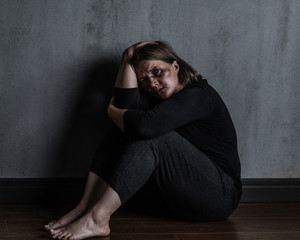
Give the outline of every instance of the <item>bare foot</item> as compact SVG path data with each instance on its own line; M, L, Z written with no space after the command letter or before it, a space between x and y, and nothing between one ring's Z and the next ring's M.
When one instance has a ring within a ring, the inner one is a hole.
M51 230L50 233L51 233L53 238L55 239L72 240L77 240L98 236L108 236L110 233L109 223L110 217L100 217L98 214L97 216L91 211L75 222L72 223L64 227L55 230Z
M104 180L94 173L93 172L89 172L89 173L86 185L83 196L81 200L77 206L72 210L57 221L53 221L44 226L46 230L50 231L51 229L54 230L61 228L76 220L85 214L89 209L89 208L93 207L95 203L99 201L107 187L107 185Z
M82 216L85 213L86 209L87 208L79 204L72 210L68 213L62 217L57 221L53 221L44 226L47 231L55 230L59 228L61 228L76 220Z

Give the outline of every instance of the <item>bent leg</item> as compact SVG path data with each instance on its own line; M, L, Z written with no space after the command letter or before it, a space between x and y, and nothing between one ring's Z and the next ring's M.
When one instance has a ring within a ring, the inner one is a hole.
M228 176L200 151L176 132L171 132L162 136L147 140L132 141L128 143L108 181L109 185L117 192L121 200L122 204L130 198L149 181L156 185L165 203L174 214L179 217L191 220L201 220L206 221L223 219L232 213L236 206L234 199L234 188L232 179Z
M94 236L105 236L109 234L110 230L108 225L111 213L115 211L120 205L120 201L117 193L108 185L106 180L109 176L124 146L125 138L118 129L112 126L112 129L102 142L98 149L92 162L87 182L83 196L78 206L59 220L58 222L51 222L53 223L45 228L50 231L50 232L54 238L75 239L81 239Z
M57 221L53 221L44 226L46 230L50 231L51 229L54 230L62 227L76 220L85 214L89 208L93 207L96 202L101 198L104 192L108 186L105 180L107 179L111 172L114 166L114 159L117 159L123 147L125 139L123 134L113 125L110 126L111 129L100 145L94 158L91 165L90 171L88 175L86 184L82 199L77 206ZM99 171L102 171L106 174L99 174Z
M235 187L232 179L226 174L198 149L177 133L172 132L157 139L157 146L159 153L159 162L154 174L153 178L157 185L166 204L172 213L181 218L189 220L208 221L214 221L224 219L230 215L236 207L235 196Z
M108 183L118 194L123 205L128 199L129 199L147 183L151 176L154 172L156 168L159 158L154 139L148 140L139 140L129 141L123 151L109 179L108 178Z
M119 159L122 153L127 141L127 137L122 133L118 127L117 128L112 122L110 128L107 134L102 141L96 152L91 164L90 171L100 176L103 180L107 182L107 181L115 167L116 163Z

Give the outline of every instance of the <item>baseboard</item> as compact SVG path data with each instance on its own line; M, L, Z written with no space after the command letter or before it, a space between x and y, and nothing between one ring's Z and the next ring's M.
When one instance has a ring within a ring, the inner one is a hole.
M85 179L81 178L24 178L15 178L13 179L0 179L0 203L70 203L77 202L80 198L83 192L85 183Z
M243 193L241 201L244 202L300 202L300 178L283 178L275 179L266 178L262 179L242 179L243 185Z
M85 183L85 179L81 178L46 178L22 179L18 178L16 179L0 179L0 203L73 203L79 200L83 191ZM300 202L300 178L292 178L290 179L243 179L243 193L241 201L244 202Z

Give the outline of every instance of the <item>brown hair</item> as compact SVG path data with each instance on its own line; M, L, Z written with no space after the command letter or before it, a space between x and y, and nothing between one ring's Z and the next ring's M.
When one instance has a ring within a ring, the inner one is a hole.
M133 56L131 60L131 64L135 67L138 63L144 60L159 60L171 64L176 60L179 66L178 78L180 83L184 86L188 84L196 81L200 78L201 79L202 77L194 68L187 63L181 58L179 57L168 43L161 41L155 41L155 42L147 44L137 48L134 52Z

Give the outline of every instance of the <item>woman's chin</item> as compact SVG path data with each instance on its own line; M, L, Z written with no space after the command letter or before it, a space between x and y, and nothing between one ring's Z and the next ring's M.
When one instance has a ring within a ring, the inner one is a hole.
M160 91L156 92L157 91L153 92L150 92L150 96L151 94L154 98L161 99L166 99L170 97L171 97L172 94L168 93L170 92L165 88Z
M166 99L170 97L171 96L169 96L166 94L153 94L155 95L151 95L158 99Z
M170 97L171 97L171 95L167 89L166 88L162 89L159 93L158 91L157 96L161 99L166 99Z

